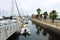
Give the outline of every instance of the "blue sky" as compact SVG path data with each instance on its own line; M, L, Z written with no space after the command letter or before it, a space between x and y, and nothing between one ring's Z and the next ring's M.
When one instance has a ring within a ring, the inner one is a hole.
M37 14L36 9L39 8L41 9L41 13L45 12L43 11L48 11L48 14L51 10L55 9L58 13L60 16L60 0L16 0L17 4L18 4L19 10L22 16L23 15L30 15L34 13L35 14ZM4 10L8 12L7 13L11 13L11 0L0 0L0 10ZM14 13L17 14L17 10L15 4L14 5ZM7 15L8 14L6 14L6 15Z

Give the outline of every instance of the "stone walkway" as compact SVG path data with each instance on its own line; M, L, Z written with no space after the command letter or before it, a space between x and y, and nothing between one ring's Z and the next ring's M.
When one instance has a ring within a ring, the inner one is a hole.
M60 26L60 20L55 20L53 24L51 20L48 20L48 19L45 22L44 19L40 20L39 21L46 23L46 24L51 24L51 25ZM37 19L38 20L38 19Z
M34 20L41 23L48 25L52 27L57 28L60 30L60 21L56 20L54 21L56 22L52 23L51 20L46 20L46 23L44 20L34 19L32 20Z

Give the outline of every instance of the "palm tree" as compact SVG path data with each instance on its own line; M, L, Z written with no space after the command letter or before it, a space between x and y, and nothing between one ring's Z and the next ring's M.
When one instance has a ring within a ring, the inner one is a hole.
M44 20L46 21L48 15L46 11L42 14L44 15Z
M49 15L49 16L52 20L52 23L54 23L54 21L57 17L58 16L56 10L52 10Z
M38 18L38 14L37 13L36 18Z
M42 18L42 14L40 14L40 18Z
M39 7L36 11L38 12L38 19L40 17L40 13L41 9Z
M42 14L40 14L40 17L42 21Z

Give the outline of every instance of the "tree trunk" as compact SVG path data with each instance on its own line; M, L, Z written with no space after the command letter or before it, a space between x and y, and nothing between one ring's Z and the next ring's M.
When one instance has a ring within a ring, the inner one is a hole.
M54 19L52 19L52 23L54 23Z
M44 19L44 22L46 22L46 19Z

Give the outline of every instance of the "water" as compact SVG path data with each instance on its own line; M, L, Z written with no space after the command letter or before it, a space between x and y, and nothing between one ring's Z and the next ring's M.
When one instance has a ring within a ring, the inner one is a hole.
M28 36L27 34L26 37L23 35L22 36L20 35L15 39L17 40L55 40L57 39L50 34L46 32L48 31L45 29L44 29L38 25L34 24L33 25L31 21L27 21L29 22L27 25L27 26L30 30L31 31L31 35Z

